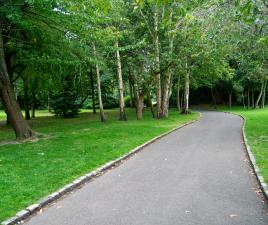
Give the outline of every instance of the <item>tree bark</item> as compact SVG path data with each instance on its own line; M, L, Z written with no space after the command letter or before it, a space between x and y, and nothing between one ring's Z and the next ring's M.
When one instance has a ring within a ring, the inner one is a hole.
M3 40L2 33L2 28L0 24L0 97L2 102L9 117L10 122L15 132L17 140L18 139L24 139L32 137L34 134L25 120L22 114L19 106L16 100L14 91L11 84L6 65L5 61L4 52Z
M93 42L93 47L94 55L96 62L96 71L97 85L98 97L99 101L100 117L102 122L105 122L106 121L106 117L104 112L102 98L101 89L101 85L100 76L99 67L97 59L97 54L95 45Z
M245 103L245 99L243 91L242 94L242 100L243 108L246 109Z
M89 76L91 91L92 100L92 104L93 114L96 114L96 109L95 94L95 89L94 85L93 72L92 68L90 66L89 72Z
M170 96L169 97L171 83L171 79L172 69L169 67L167 71L167 73L164 79L163 92L162 110L163 117L168 117L169 98ZM173 52L174 34L170 34L169 37L169 56L172 57ZM171 21L172 16L172 14L170 19Z
M255 109L258 108L260 99L261 99L264 87L264 82L263 80L261 87L261 89L255 103L254 109L255 107Z
M232 107L232 91L230 92L228 92L229 102L229 109L233 108Z
M154 117L155 119L155 112L151 97L149 91L147 94L147 101L151 111L153 119Z
M254 108L255 104L255 100L254 91L252 88L251 92L252 104L252 108Z
M266 96L266 92L267 80L265 80L264 85L262 97L262 101L261 106L263 108L265 108L265 102Z
M119 45L118 38L116 38L115 43L116 53L117 67L118 83L119 101L119 111L120 115L119 116L119 120L123 121L127 120L125 112L125 107L123 91L123 87L122 70L121 61L119 49Z
M51 104L50 91L48 91L47 96L47 109L50 113L51 111Z
M162 118L163 114L161 105L162 101L161 82L160 63L160 52L159 43L158 24L158 17L157 12L155 12L154 19L154 24L155 38L154 42L155 48L155 56L156 82L156 97L157 103L156 118Z
M180 111L181 110L180 95L180 75L178 76L177 87L177 110Z
M36 104L36 94L34 90L32 92L32 101L31 114L31 118L35 118L35 114Z
M216 101L213 90L213 86L211 86L211 90L212 102L215 109L216 109Z
M189 84L190 80L189 80L190 78L189 77L188 62L186 58L186 62L185 66L186 70L185 76L185 80L184 95L184 102L183 109L182 113L184 114L188 114L189 112Z
M23 79L24 89L24 102L25 118L26 120L30 120L30 114L29 99L29 90L28 79L26 78Z
M184 100L184 92L182 92L181 99L181 105L180 103L181 110L183 108Z
M250 105L250 90L248 88L247 97L247 109L249 109Z
M134 106L133 101L134 103L133 96L133 91L131 82L130 78L128 79L129 87L130 101L130 107L132 108Z
M143 116L144 100L144 95L138 95L136 99L136 112L137 120L141 120Z

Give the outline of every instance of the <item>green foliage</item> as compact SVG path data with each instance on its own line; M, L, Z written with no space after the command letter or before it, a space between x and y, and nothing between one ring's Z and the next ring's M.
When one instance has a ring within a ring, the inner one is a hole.
M53 113L58 117L70 118L74 117L78 115L79 107L81 107L78 102L78 94L76 90L70 75L66 75L63 79L61 89L59 89L54 93L52 94L51 99L51 106L53 110Z
M125 95L124 100L126 107L130 107L132 104L131 100L132 102L132 100L130 96L126 96Z

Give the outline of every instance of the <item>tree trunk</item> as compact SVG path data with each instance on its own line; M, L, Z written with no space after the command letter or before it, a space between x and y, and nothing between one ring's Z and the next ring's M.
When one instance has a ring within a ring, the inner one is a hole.
M9 117L10 121L11 124L15 132L17 140L18 139L24 139L32 137L34 134L25 120L22 114L19 106L16 100L14 91L11 84L7 70L4 54L4 50L2 34L2 28L0 28L0 82L0 97L2 102Z
M136 112L137 120L141 120L143 116L144 100L144 95L139 95L141 96L137 96L136 101Z
M153 119L154 117L155 119L155 112L153 104L151 98L149 91L147 94L147 101L151 111Z
M189 112L189 82L190 82L189 78L188 63L186 58L186 67L185 80L184 95L184 102L183 109L182 113L184 114L188 114Z
M267 80L265 80L264 85L262 97L262 101L261 106L263 108L265 108L265 104L266 92Z
M184 99L184 93L183 91L181 97L181 101L180 105L181 109L183 109Z
M133 101L134 103L133 95L133 91L131 81L132 80L128 79L129 87L130 101L130 107L132 108L134 106Z
M180 95L180 75L178 76L177 87L177 110L180 111L181 110Z
M244 93L242 93L242 100L243 108L246 109L245 102Z
M259 102L262 96L263 91L264 87L264 82L263 80L261 87L261 89L255 103L254 109L255 107L255 109L258 108Z
M50 91L48 91L47 96L47 108L50 113L51 111L51 104Z
M228 92L229 100L229 109L233 108L232 107L232 91L230 92Z
M31 109L32 109L31 113L32 111L31 116L33 118L35 118L35 114L36 104L36 95L35 91L32 91L32 106Z
M94 56L96 61L96 71L97 85L98 97L99 101L100 117L102 122L105 122L106 121L106 117L104 112L102 98L101 89L101 85L100 76L99 67L97 59L97 54L94 42L93 45Z
M23 78L24 92L24 102L25 118L26 120L30 120L30 114L29 99L29 89L28 80L26 77L24 80Z
M214 95L213 88L213 86L211 86L211 94L214 108L216 109L216 99Z
M156 79L156 98L157 103L156 118L162 118L162 110L161 105L162 97L161 86L161 82L160 63L160 52L159 43L158 24L158 17L157 12L155 12L154 19L154 24L155 38L154 42L155 52L155 61Z
M252 108L254 108L255 104L255 100L254 91L252 88L251 92L252 104Z
M119 120L123 121L127 120L125 112L125 107L123 91L123 84L122 73L121 60L120 56L119 47L118 39L116 39L115 42L116 53L117 67L118 83L119 101L119 111L120 115L119 116Z
M171 79L172 69L169 67L167 71L167 73L164 79L163 92L162 110L163 117L168 117L169 98L170 96L169 97L171 83ZM169 36L169 56L172 57L173 52L173 48L174 36L175 35L171 34Z
M247 109L249 109L250 105L250 90L248 88L247 97Z
M93 71L91 67L90 68L89 73L89 77L91 89L92 103L93 114L96 114L96 109L95 94L95 89L94 84Z

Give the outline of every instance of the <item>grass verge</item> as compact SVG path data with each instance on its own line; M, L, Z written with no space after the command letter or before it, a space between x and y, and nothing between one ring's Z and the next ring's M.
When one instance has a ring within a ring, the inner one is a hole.
M108 121L104 123L99 122L99 116L91 113L81 113L78 118L70 119L61 119L51 116L47 116L47 112L37 112L37 116L45 113L45 117L39 117L29 122L32 128L36 131L47 135L48 139L41 139L37 142L28 142L17 144L9 144L0 146L0 221L12 216L18 211L54 191L78 177L97 168L105 163L118 157L128 152L135 147L173 128L195 119L199 116L196 112L186 116L178 114L178 112L171 110L168 118L160 120L156 120L151 118L150 112L145 110L144 119L140 121L136 121L134 110L127 110L128 121L124 122L118 121L118 113L115 109L108 112ZM2 121L0 128L0 141L5 141L14 140L13 130Z

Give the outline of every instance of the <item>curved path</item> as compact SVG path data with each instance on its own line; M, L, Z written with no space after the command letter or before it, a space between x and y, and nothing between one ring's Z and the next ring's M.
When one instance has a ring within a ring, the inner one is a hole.
M241 133L242 120L238 117L230 114L211 112L203 112L200 121L176 131L148 146L138 154L121 165L82 187L82 188L69 195L30 220L27 225L233 225L268 225L268 213L266 204L258 192L258 188L247 159L242 142Z

